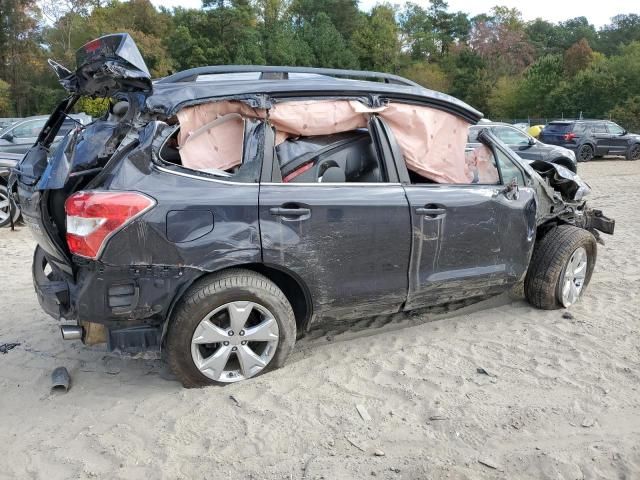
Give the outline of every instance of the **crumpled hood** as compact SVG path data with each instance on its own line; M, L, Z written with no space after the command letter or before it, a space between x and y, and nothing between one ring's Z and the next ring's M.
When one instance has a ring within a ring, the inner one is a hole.
M547 180L552 188L560 193L565 200L582 201L591 191L590 186L575 173L561 165L537 160L528 163L529 167L538 173L542 177Z

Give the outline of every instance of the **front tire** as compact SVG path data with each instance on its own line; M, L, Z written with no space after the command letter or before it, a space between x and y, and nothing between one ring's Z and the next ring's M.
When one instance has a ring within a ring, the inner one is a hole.
M291 305L280 289L266 277L250 270L233 269L203 279L190 288L176 307L167 333L166 355L170 368L185 387L189 388L242 381L282 366L293 349L296 337L296 323Z
M632 144L627 152L626 157L627 160L639 160L640 158L640 144L633 144L633 146Z
M560 225L551 229L536 245L525 280L525 295L528 301L534 306L541 309L556 309L569 306L576 302L585 290L591 278L597 256L597 244L594 236L586 230L571 225Z

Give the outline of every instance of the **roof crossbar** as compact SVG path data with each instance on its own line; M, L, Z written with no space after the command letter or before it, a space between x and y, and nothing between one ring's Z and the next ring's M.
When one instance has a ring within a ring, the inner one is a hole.
M354 70L320 68L306 67L271 66L254 65L221 65L217 66L207 66L194 68L179 72L157 80L157 83L170 83L189 82L196 81L199 76L208 75L238 73L261 73L260 79L266 80L287 79L290 73L311 74L322 75L340 78L341 77L352 78L375 79L390 83L408 86L419 87L417 83L400 76L386 73Z

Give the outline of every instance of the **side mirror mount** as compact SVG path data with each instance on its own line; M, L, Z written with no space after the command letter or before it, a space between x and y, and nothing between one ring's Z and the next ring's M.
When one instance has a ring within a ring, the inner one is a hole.
M532 146L536 144L536 140L535 139L530 137L528 140L529 147L530 146Z
M5 134L0 138L9 142L13 142L14 138L13 134L9 132Z
M628 131L627 130L623 130L621 134L619 135L623 136L628 134Z
M519 196L519 190L518 181L517 177L513 177L511 181L507 184L504 187L501 191L508 200L517 200Z

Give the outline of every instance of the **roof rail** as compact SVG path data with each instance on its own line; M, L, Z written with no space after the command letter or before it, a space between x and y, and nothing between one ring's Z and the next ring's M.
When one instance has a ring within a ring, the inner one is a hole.
M384 80L385 83L390 83L408 86L421 87L418 84L401 76L385 73L367 71L336 69L305 67L271 66L255 65L220 65L218 66L207 66L194 68L179 72L160 79L155 83L170 83L189 82L196 81L199 76L206 75L236 73L261 73L260 79L268 80L283 79L288 79L288 73L314 74L336 77L348 77Z

